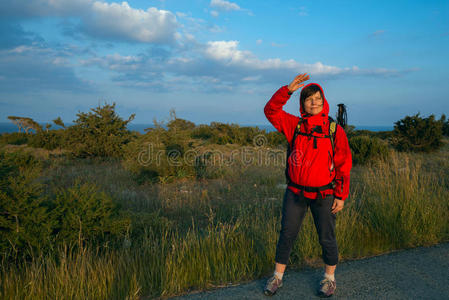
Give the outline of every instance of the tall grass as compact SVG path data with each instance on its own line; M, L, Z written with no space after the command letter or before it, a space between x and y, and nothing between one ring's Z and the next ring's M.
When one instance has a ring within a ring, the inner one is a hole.
M3 261L0 273L0 299L135 299L167 297L194 290L211 288L259 278L273 271L275 250L280 228L282 199L285 189L278 185L284 182L283 166L233 165L212 180L180 180L172 183L153 185L136 185L118 162L111 161L98 164L61 164L52 166L43 176L44 180L62 187L67 186L77 178L94 182L114 198L132 217L132 229L123 247L99 250L93 246L79 249L60 248L58 252L15 265ZM354 166L351 176L351 192L343 210L337 214L337 237L341 261L383 253L398 249L432 244L449 240L449 151L445 150L434 154L425 155L392 152L388 160L379 160L366 167ZM308 212L292 252L289 267L298 268L309 265L322 266L321 252L312 219Z

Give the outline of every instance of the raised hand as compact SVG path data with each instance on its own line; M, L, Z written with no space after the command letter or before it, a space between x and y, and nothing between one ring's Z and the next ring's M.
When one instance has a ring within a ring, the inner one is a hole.
M300 74L295 77L294 79L288 86L289 91L292 93L294 92L305 85L306 84L300 84L303 82L308 80L309 78L309 74L308 76L305 72L304 74Z

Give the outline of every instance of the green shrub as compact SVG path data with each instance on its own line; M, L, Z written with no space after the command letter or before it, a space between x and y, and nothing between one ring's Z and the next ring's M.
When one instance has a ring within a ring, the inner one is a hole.
M191 130L195 128L195 124L194 123L183 119L177 118L175 118L168 123L167 126L169 130Z
M119 212L119 206L113 202L111 197L104 192L100 191L96 185L91 183L82 183L78 178L72 187L66 188L57 188L54 192L55 196L51 203L51 212L55 221L52 234L57 245L63 243L73 245L88 242L92 245L101 242L112 241L117 236L123 236L128 228L130 223L129 218L122 216Z
M272 146L287 145L287 141L284 135L281 133L277 131L271 131L273 132L269 132L264 136L266 136L268 145Z
M375 136L381 139L386 140L391 140L391 139L393 132L391 131L377 131L379 132L374 132L374 136Z
M190 155L186 155L187 151L193 150L190 140L190 135L188 130L175 130L171 129L167 130L161 126L157 126L143 135L141 135L124 147L124 159L122 164L124 168L131 171L134 175L137 182L142 184L148 181L153 182L164 182L173 178L186 177L195 177L194 162Z
M385 159L389 156L389 151L387 143L376 137L363 136L356 136L349 139L349 143L352 153L352 158L354 163L359 164L365 164L372 161L380 158Z
M8 153L0 152L0 252L2 256L11 257L15 257L25 255L30 257L35 249L39 251L47 249L50 244L50 236L53 224L51 220L51 216L46 206L47 200L43 193L43 185L35 181L42 171L42 165L30 154L20 152Z
M4 133L0 135L0 144L5 144L18 145L27 144L30 136L30 134L26 134L25 132L14 132L12 133Z
M30 135L29 146L37 148L43 148L48 150L52 150L58 148L63 148L64 146L66 135L65 136L66 131L63 129L58 129L60 130L38 131L37 133Z
M214 133L211 127L205 124L201 124L194 128L191 134L191 137L194 138L200 139L207 140L211 139Z
M435 120L434 114L426 118L421 118L418 113L413 116L408 116L396 122L391 139L392 144L397 150L402 151L424 152L437 151L442 145L442 132L443 124L442 120Z
M355 130L355 126L351 125L348 125L346 130L345 131L348 138L349 139L353 137L359 136L363 136L376 137L384 140L388 140L391 138L392 132L393 131L372 131L364 129L360 130Z
M212 143L223 145L228 144L232 144L237 143L236 134L236 130L238 126L237 124L231 124L231 125L223 123L217 122L211 122L210 125L211 128L213 133L211 140Z
M446 120L446 118L445 114L442 114L441 118L440 119L441 123L442 121L442 127L443 135L448 136L449 136L449 119Z
M81 112L77 114L78 119L74 121L76 124L67 128L67 139L66 148L70 149L75 157L122 157L123 153L122 147L131 141L135 137L126 127L128 123L134 119L135 114L131 115L128 120L124 120L115 113L115 103L112 105L99 106L86 113Z
M107 240L114 241L114 237L121 237L129 227L129 218L118 213L119 208L105 192L100 192L96 186L88 183L82 184L77 180L74 185L67 189L55 188L52 192L47 194L51 189L38 181L39 177L42 173L42 163L30 154L21 152L8 153L0 152L0 256L8 258L33 257L40 254L50 252L62 244L71 245L82 245L88 241L92 246Z
M265 136L264 146L269 145L276 146L286 142L282 134L274 132L266 133L267 132L256 127L247 126L241 127L237 124L228 124L217 122L211 122L210 125L200 125L194 128L191 133L192 138L207 140L210 143L223 145L228 144L236 144L244 146L253 146L257 137L262 135Z

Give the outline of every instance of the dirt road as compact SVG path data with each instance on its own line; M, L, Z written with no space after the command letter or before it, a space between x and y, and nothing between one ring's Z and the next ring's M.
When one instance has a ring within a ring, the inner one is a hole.
M375 257L340 263L336 270L337 290L332 299L444 299L449 300L449 242L430 247L424 247L400 251ZM265 284L266 278L248 283L206 292L198 293L171 299L302 299L318 299L314 292L324 269L314 269L297 272L287 271L284 276L284 285L277 294L271 297L264 296L262 292Z

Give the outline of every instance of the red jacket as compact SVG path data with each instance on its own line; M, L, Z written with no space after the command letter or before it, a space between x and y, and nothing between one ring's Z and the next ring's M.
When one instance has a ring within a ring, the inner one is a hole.
M334 189L325 190L321 192L323 198L329 194L334 194L336 198L344 200L348 197L349 191L350 175L350 171L352 167L352 157L346 134L341 126L337 124L335 140L335 150L332 163L332 145L329 138L316 138L317 148L314 148L314 138L302 135L297 135L293 151L288 159L289 163L288 173L292 181L300 185L307 186L323 186L331 182L335 176L336 184ZM265 106L264 111L267 118L274 127L280 132L284 134L289 144L291 144L295 128L300 118L297 116L285 112L282 108L290 97L287 86L283 86L275 93ZM322 133L313 132L313 136L320 136L329 135L329 122L328 118L329 106L321 86L315 83L312 83L305 86L304 88L312 84L316 85L321 89L323 97L323 109L319 114L312 116L306 113L300 104L300 111L303 122L301 126L301 132L310 133L315 126L322 126ZM308 192L304 191L304 196L313 199L317 198L317 192ZM288 188L292 190L294 193L299 194L300 190L289 185Z

